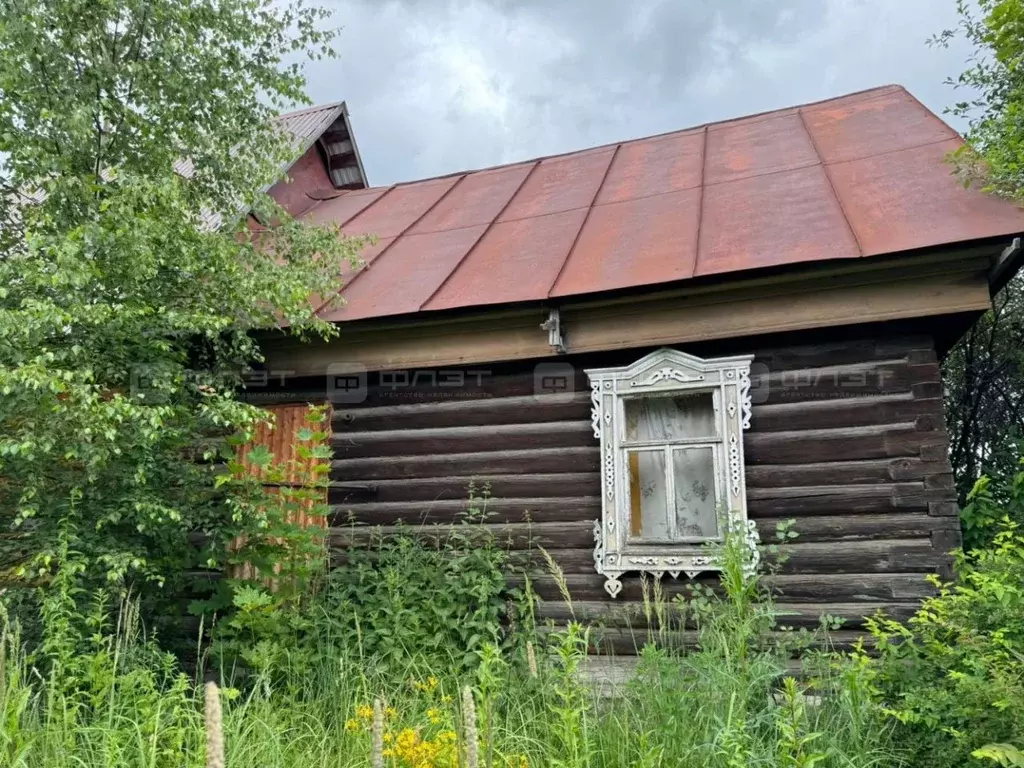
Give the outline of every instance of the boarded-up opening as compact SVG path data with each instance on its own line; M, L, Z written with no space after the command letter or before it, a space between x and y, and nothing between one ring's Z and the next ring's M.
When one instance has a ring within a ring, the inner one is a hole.
M268 494L289 494L293 491L303 491L291 496L296 508L286 513L286 522L295 523L305 528L327 529L327 521L323 514L316 514L316 508L327 503L327 486L326 481L329 459L310 455L312 448L328 446L331 418L330 407L305 404L270 405L265 408L273 417L273 424L260 423L255 429L251 439L237 450L242 473L262 480ZM230 575L234 578L260 580L261 575L256 567L249 563L231 566ZM253 452L263 448L272 454L271 471ZM231 545L232 549L240 549L247 541L245 536L234 539ZM276 588L278 580L264 576L267 584ZM280 544L283 539L272 539L271 543ZM280 563L274 570L280 574Z

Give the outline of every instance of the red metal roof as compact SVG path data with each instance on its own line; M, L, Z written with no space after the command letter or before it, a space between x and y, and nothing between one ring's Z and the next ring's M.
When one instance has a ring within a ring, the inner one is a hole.
M307 214L310 220L339 222L347 235L376 234L380 241L363 255L367 266L338 280L347 305L324 313L324 318L340 321L517 302L538 302L797 263L872 256L1024 233L1024 212L1011 203L960 186L944 157L961 142L957 134L900 86L888 86L813 104L524 163L324 197Z

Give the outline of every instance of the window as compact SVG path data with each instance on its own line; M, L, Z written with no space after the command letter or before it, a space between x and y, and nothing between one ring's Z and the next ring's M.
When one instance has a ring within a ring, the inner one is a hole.
M595 566L606 578L605 588L613 598L622 590L621 575L628 572L695 576L699 572L718 568L705 544L723 540L723 524L744 532L756 552L756 528L747 521L744 477L742 431L750 426L750 355L705 360L674 350L661 348L628 367L587 370L592 390L592 424L601 445L602 483L602 519L595 523Z

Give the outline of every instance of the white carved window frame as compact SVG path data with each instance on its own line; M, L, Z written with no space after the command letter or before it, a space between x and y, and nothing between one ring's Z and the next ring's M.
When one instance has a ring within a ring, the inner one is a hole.
M622 589L621 576L628 572L648 573L660 579L666 573L676 579L681 572L692 578L704 571L720 570L716 559L702 543L664 542L643 543L629 537L631 511L628 496L628 472L626 450L622 447L624 428L624 402L633 397L681 393L712 393L721 440L717 448L716 464L728 469L719 475L715 498L722 501L729 528L745 536L752 550L751 568L757 565L757 530L754 522L747 519L743 442L743 431L749 428L751 417L750 375L751 355L735 356L706 360L669 348L662 348L625 367L586 370L591 385L592 423L595 437L600 440L602 487L602 518L594 523L596 571L606 576L605 589L613 599Z

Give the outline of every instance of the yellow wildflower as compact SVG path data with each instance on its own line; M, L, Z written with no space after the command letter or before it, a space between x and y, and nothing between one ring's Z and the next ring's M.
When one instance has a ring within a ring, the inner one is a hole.
M442 715L441 711L435 708L431 708L427 710L426 715L432 724L436 725L441 723L442 719Z
M373 716L373 707L366 705L360 705L356 707L355 713L357 717L366 720L372 720Z
M391 707L387 707L384 713L387 718L394 718L397 714L396 708Z
M418 691L429 694L434 692L439 683L438 679L434 676L429 676L427 680L422 682L418 681L414 681L414 686Z
M346 721L344 728L347 732L352 732L360 729L360 722L356 719L353 718Z

